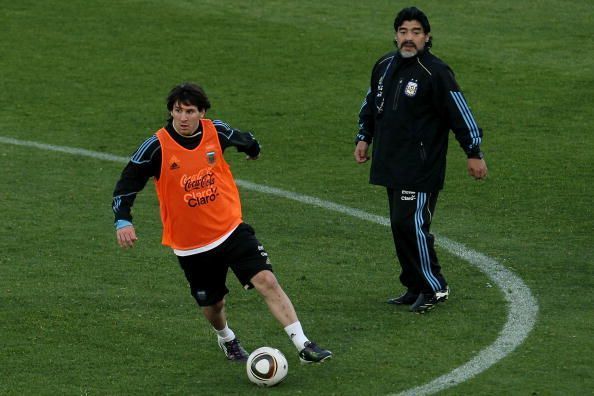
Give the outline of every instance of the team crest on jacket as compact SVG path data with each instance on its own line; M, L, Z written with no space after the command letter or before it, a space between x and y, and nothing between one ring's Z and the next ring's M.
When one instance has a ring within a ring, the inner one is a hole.
M410 80L407 84L405 88L405 95L409 97L413 97L416 95L418 87L418 84L416 80Z
M207 160L209 165L214 165L216 162L216 155L215 151L210 151L206 153Z

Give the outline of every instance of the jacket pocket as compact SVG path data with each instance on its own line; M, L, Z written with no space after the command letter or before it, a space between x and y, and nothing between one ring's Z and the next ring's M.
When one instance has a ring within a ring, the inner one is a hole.
M398 107L399 99L402 87L403 81L403 79L400 79L396 88L392 110L395 111L396 111Z

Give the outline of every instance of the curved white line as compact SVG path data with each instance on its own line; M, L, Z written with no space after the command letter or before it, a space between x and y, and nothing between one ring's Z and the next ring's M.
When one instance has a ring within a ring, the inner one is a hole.
M483 372L509 354L525 340L535 324L538 311L538 304L527 285L515 274L491 258L445 237L436 237L436 243L443 249L475 266L497 285L503 293L508 305L508 311L507 320L495 342L481 351L468 362L448 373L439 377L428 383L397 394L400 395L429 395L459 384ZM241 187L263 193L277 196L344 214L350 216L389 227L389 219L384 217L371 214L364 211L301 194L237 179L237 184ZM59 152L115 162L127 162L130 158L76 148L58 146L35 142L21 140L0 136L1 143L30 147L46 150Z
M535 324L538 311L538 305L529 288L520 278L493 259L445 237L436 236L436 243L445 250L475 266L497 285L503 293L508 305L507 320L496 341L481 351L467 363L442 376L424 385L410 389L399 394L408 396L427 395L435 393L463 382L481 373L509 354L525 340ZM237 180L239 185L248 189L282 197L315 206L386 226L390 225L389 219L335 203L304 195L241 180Z
M497 285L503 293L508 305L508 311L507 320L495 342L482 350L468 362L448 373L439 377L428 383L397 394L410 396L421 395L430 395L463 382L483 372L509 354L525 340L535 324L538 311L538 304L527 285L515 274L491 258L445 237L436 238L436 243L449 252L475 266Z

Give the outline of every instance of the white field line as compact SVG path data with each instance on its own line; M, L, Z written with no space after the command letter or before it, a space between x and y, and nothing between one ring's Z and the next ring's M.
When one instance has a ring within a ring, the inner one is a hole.
M475 266L497 285L502 292L507 303L508 312L507 320L495 342L482 350L468 362L426 384L402 392L397 395L429 395L459 384L483 372L509 354L525 340L535 325L538 312L538 304L527 285L515 274L493 259L462 244L441 236L436 236L436 244L450 253ZM288 199L333 211L381 225L389 226L389 218L371 214L364 211L301 194L237 179L237 184L243 188ZM21 140L0 136L0 143L29 147L115 162L126 163L130 158L77 148L58 146L30 141Z

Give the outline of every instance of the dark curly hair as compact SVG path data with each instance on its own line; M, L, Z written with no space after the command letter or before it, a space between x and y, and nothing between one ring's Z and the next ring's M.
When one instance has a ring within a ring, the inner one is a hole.
M413 6L402 9L396 16L394 22L394 27L395 31L398 31L398 28L402 25L404 21L410 21L417 20L421 25L425 34L430 33L431 29L429 21L425 13L416 7ZM430 49L432 45L432 37L430 37L428 42L426 43L425 48Z
M202 87L194 83L188 82L184 82L172 88L167 97L167 109L171 112L176 102L186 105L192 105L197 107L199 111L208 110L211 106L207 96Z

